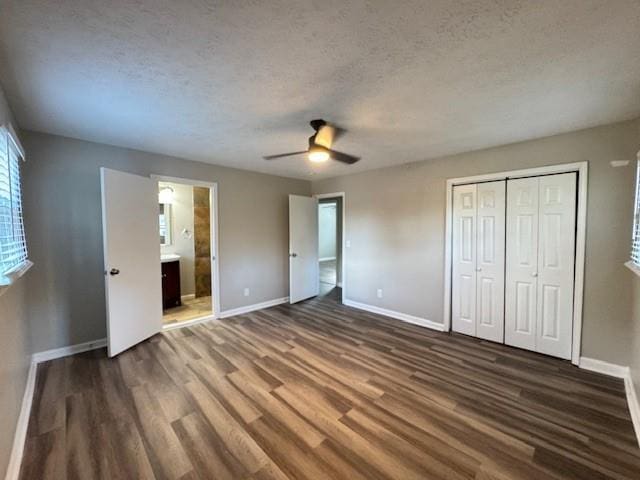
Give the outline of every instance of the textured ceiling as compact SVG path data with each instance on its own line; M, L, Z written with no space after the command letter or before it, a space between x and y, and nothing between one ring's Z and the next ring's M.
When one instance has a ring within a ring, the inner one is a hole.
M241 168L303 178L322 178L513 142L640 116L640 0L537 0L337 1L75 0L0 0L0 78L21 127ZM331 163L313 167L302 157L265 162L262 155L305 149L310 130L308 121L319 116L350 130L334 147L363 157L354 167Z

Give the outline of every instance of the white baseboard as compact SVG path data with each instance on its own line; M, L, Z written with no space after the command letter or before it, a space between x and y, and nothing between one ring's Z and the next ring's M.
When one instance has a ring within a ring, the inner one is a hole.
M31 358L23 399L14 437L13 445L5 478L5 480L17 480L19 476L26 438L29 420L35 387L37 367L39 363L87 351L105 347L107 342L105 338L92 341L60 348L34 353Z
M96 340L68 346L36 353L33 354L33 361L36 363L40 363L46 361L68 356L104 347L108 344L106 338Z
M629 367L622 366L599 360L586 357L580 357L579 366L580 368L618 378L625 378L629 376Z
M192 300L196 298L195 295L196 294L187 294L185 295L181 295L181 301L183 302L188 300Z
M245 306L233 309L220 312L219 318L224 318L239 315L266 308L274 306L285 303L289 301L289 297L283 297L281 298L275 299L263 302L256 304Z
M319 258L319 262L329 261L336 260L336 259L335 255L334 257L325 257Z
M427 319L406 314L399 312L386 309L345 299L344 298L342 303L348 306L400 320L409 323L440 331L444 331L444 325L439 323L434 322Z
M19 476L26 438L29 420L33 398L35 387L37 367L37 363L32 361L29 368L25 390L15 431L13 444L5 477L5 480L17 480Z
M614 377L623 379L624 381L627 402L639 447L640 445L640 406L633 383L630 372L630 368L626 366L622 366L599 360L581 356L579 366L580 368Z
M640 404L638 400L631 375L629 375L624 379L625 383L625 386L627 401L635 432L638 444L640 447Z

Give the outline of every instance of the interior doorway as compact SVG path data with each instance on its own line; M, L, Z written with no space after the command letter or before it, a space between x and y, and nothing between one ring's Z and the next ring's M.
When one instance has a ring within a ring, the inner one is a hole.
M320 295L326 295L334 292L341 296L342 278L342 271L343 243L342 239L343 213L343 196L323 196L318 199L318 250Z
M158 219L161 260L163 328L167 329L216 317L218 306L217 297L216 244L216 195L215 184L204 184L200 182L162 177L158 177Z

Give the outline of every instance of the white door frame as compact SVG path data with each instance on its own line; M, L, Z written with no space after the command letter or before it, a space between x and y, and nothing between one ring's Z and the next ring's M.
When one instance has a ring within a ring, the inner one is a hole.
M346 298L346 258L347 254L346 241L346 217L345 192L332 193L314 194L313 197L319 200L327 198L341 198L341 220L342 218L341 241L342 245L341 250L341 285L336 285L342 287L341 301L344 305Z
M212 256L210 260L211 264L212 302L212 314L192 320L163 326L163 330L169 330L183 327L209 320L219 318L220 310L219 253L218 203L218 186L217 182L208 182L183 178L151 174L150 177L158 182L165 182L176 183L196 187L205 187L210 189L210 228L211 250Z
M579 365L581 347L584 277L587 207L588 161L553 165L464 177L446 179L445 255L444 276L444 331L451 331L451 279L452 257L452 240L453 186L458 185L543 175L573 172L578 172L577 214L576 219L577 224L575 253L576 257L574 283L573 322L572 353L571 363Z

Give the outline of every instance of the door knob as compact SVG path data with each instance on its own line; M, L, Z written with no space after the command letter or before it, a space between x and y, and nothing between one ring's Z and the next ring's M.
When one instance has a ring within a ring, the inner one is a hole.
M293 258L297 257L297 253L290 253L290 254L289 256Z
M533 272L532 275L533 277L537 277L538 275L538 273L537 272Z
M113 275L118 275L120 273L119 269L115 268L112 268L109 272L110 275L115 276Z
M479 267L477 268L476 269L477 272L481 272L482 270L483 269Z

